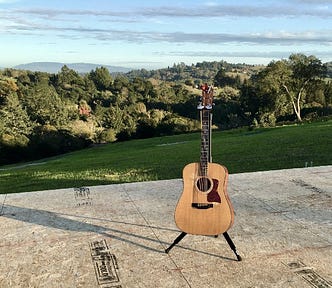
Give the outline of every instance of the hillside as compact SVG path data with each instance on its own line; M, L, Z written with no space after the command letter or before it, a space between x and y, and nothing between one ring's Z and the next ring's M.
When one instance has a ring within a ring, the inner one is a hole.
M175 64L171 67L163 68L155 70L149 70L143 69L137 70L133 70L127 73L126 72L126 76L132 79L136 77L141 77L146 79L151 78L160 80L168 82L182 82L188 85L198 85L204 82L213 83L216 75L220 69L224 69L225 72L231 77L235 78L237 75L243 79L248 78L253 75L265 68L265 65L253 65L241 63L233 64L235 63L229 63L225 61L213 61L211 62L204 62L188 65L184 63Z
M58 157L43 159L37 162L6 166L2 166L0 170L0 193L5 193L87 186L117 183L182 178L182 169L186 164L199 161L200 147L200 137L199 133L186 134L120 142L99 146L71 153ZM299 125L287 126L276 128L262 128L251 131L242 129L218 132L213 132L212 139L212 150L213 162L225 165L228 169L230 174L237 173L312 166L332 165L332 130L331 121Z

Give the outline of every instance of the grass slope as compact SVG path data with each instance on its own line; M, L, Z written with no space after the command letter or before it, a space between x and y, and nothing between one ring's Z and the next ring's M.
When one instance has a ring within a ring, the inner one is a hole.
M200 133L188 134L122 142L96 147L37 162L17 165L4 166L0 168L0 193L24 192L39 190L98 185L117 183L182 178L182 168L188 163L199 161L200 151ZM266 129L213 132L212 147L213 162L219 163L226 166L230 173L234 173L303 167L307 164L316 166L332 164L332 121Z

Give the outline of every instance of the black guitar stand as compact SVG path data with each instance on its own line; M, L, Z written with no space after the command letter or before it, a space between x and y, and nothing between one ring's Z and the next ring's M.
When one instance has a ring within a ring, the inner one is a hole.
M236 256L238 261L241 261L242 259L242 257L237 253L236 248L232 240L226 231L225 233L224 231L223 235L227 242L230 247ZM165 248L165 253L167 253L168 254L170 250L184 238L187 234L186 232L182 232L174 241L166 250ZM218 235L214 236L217 237L218 237Z

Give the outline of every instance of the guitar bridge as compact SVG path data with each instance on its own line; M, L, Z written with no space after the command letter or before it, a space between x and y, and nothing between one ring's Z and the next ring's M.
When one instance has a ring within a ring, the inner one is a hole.
M209 203L210 204L206 203L192 203L192 207L198 209L206 209L213 208L213 204Z

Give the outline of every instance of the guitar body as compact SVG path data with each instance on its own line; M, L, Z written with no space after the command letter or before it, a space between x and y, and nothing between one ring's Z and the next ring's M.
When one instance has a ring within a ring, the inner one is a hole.
M234 219L234 213L233 208L227 193L226 188L228 177L228 172L225 167L216 163L207 163L207 172L206 176L200 176L200 163L189 163L183 170L183 191L175 210L175 222L178 228L184 232L197 235L218 235L224 233L232 226Z

